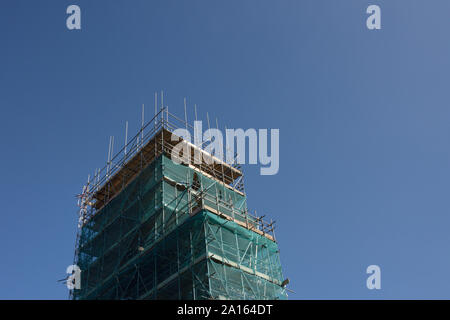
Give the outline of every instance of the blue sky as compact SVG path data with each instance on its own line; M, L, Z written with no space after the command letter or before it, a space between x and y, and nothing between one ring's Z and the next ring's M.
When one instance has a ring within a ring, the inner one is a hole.
M0 5L0 106L2 123L0 127L2 182L0 186L1 215L0 232L0 299L67 299L67 289L56 281L64 277L66 267L72 263L76 228L76 195L90 172L106 162L109 135L114 135L117 141L123 141L125 121L129 121L131 133L138 129L142 102L152 111L154 91L164 90L171 111L183 116L182 97L187 96L189 106L197 102L199 113L218 117L220 125L235 128L280 128L280 172L274 176L259 176L259 166L246 166L246 185L249 207L277 220L277 234L285 276L290 278L291 299L330 298L392 299L449 298L450 278L449 232L450 148L449 105L450 44L448 40L450 3L446 1L308 1L304 0L158 1L39 1L3 0ZM66 7L71 4L80 5L82 12L82 31L69 31L66 27ZM380 5L382 13L382 30L370 31L365 26L366 8L371 4ZM381 266L382 290L366 289L366 267L372 264Z

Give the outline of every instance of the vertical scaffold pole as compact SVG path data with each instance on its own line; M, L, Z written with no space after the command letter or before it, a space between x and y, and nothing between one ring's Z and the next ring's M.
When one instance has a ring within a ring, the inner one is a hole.
M112 136L110 136L109 142L108 153L107 162L106 175L107 180L109 176L110 159L111 157L111 146Z
M163 92L161 89L161 113L162 127L164 127L164 115L163 111L164 107L164 99Z
M186 98L184 98L184 105L185 121L185 125L187 132L188 130L188 122L187 113L187 109Z
M142 109L141 124L141 148L143 147L144 139L144 112L145 108L143 103L142 105Z
M124 164L126 160L127 150L127 146L128 130L128 121L126 121L125 136L124 151Z

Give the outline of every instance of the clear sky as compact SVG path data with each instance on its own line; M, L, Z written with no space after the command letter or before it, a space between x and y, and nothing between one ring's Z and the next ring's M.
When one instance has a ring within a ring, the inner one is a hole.
M450 218L449 214L450 170L449 82L450 66L450 1L369 1L243 0L65 1L2 0L0 6L0 142L1 148L0 299L67 299L67 289L56 280L65 277L65 269L73 260L77 213L75 194L79 193L88 173L105 164L110 134L123 142L125 121L129 120L131 133L138 129L142 102L153 112L153 92L164 90L170 110L183 117L183 96L187 97L192 119L192 104L197 103L200 114L218 118L220 126L235 128L280 128L280 172L274 176L260 176L258 166L247 166L245 178L249 207L278 221L276 231L285 276L290 278L291 299L328 298L396 299L401 298L450 298ZM82 30L69 31L66 27L66 7L71 4L80 5L82 13ZM380 5L382 30L369 31L366 27L366 8L371 4ZM381 290L367 290L366 285L366 267L372 264L381 266Z

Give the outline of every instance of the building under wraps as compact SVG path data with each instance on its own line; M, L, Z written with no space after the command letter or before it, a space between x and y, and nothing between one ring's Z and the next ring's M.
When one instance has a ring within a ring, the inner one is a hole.
M287 299L281 267L278 247L274 234L274 224L251 214L247 208L243 182L243 174L238 165L222 162L202 149L195 147L184 140L172 141L172 132L179 127L193 129L188 123L169 113L165 106L114 156L110 154L106 167L96 172L94 179L85 186L79 200L80 210L80 220L75 253L75 264L81 268L81 287L71 291L71 298L77 299ZM171 160L171 150L181 141L191 146L204 156L215 160L213 164L196 164L193 157L189 163L177 164Z

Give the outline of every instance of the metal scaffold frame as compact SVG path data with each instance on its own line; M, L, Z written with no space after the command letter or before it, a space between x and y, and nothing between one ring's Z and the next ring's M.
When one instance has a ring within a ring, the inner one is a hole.
M248 212L243 184L243 173L236 163L228 164L217 159L213 164L195 163L176 164L169 158L174 147L181 140L173 141L172 132L179 127L194 130L187 122L169 113L167 105L156 111L157 100L155 94L155 115L148 123L143 122L140 130L116 155L112 156L111 138L107 164L90 179L79 197L80 214L79 229L77 236L74 263L82 269L81 290L71 290L70 297L74 299L282 299L288 297L284 287L278 248L274 233L274 222L268 222ZM206 156L212 156L200 148Z

